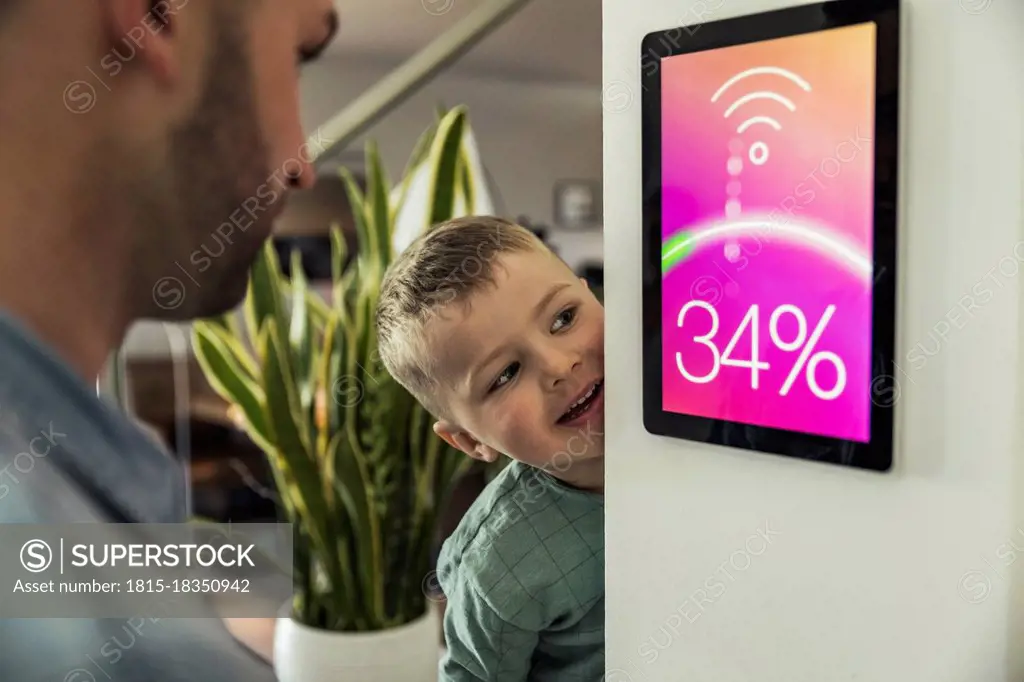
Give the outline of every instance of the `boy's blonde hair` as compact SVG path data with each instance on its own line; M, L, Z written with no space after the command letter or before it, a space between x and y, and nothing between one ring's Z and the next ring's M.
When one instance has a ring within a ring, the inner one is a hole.
M436 417L443 417L444 407L437 395L439 384L435 361L424 343L424 330L429 320L446 306L458 302L464 303L471 295L494 282L494 268L500 255L548 248L535 234L513 222L496 216L468 216L441 223L404 250L389 267L383 280L376 312L376 324L379 354L388 372Z

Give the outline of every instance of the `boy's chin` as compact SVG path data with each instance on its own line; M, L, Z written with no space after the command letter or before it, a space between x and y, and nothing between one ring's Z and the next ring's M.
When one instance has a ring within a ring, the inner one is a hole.
M593 443L585 450L578 449L571 452L566 448L555 453L551 458L540 460L533 456L518 457L511 454L511 458L534 467L554 473L565 473L580 465L587 465L603 461L604 457L604 451L603 442L599 443Z
M589 452L573 458L572 460L573 464L589 464L603 462L604 458L604 454L603 447L592 452Z
M583 451L565 452L559 453L559 457L563 462L576 463L580 463L591 462L604 459L604 446L603 442L596 442L591 444L587 450Z

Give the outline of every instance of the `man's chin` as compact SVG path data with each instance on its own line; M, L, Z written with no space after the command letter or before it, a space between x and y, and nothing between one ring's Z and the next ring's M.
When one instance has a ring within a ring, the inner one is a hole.
M153 300L154 304L147 318L158 320L183 322L220 316L237 308L244 300L248 291L249 269L241 272L234 272L231 276L205 282L201 280L197 282L166 278L154 287Z
M233 281L230 286L223 286L216 296L211 296L209 300L202 301L203 307L195 317L202 318L220 316L237 308L245 299L247 291L248 276L240 281Z

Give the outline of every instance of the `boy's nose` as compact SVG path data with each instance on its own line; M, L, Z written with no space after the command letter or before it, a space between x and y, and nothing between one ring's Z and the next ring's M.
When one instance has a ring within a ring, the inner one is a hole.
M581 363L581 357L579 353L568 351L554 351L548 352L545 356L545 361L547 374L550 378L550 385L553 389L558 386L567 379L571 378L577 368Z

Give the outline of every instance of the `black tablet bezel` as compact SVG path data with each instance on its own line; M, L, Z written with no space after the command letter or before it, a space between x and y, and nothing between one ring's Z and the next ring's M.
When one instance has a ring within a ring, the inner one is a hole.
M653 434L883 472L892 468L894 443L894 410L900 387L896 380L895 343L897 252L897 186L899 161L900 0L836 0L653 32L646 35L641 44L643 207L643 419L646 430ZM828 30L868 22L877 24L876 54L874 267L872 334L873 355L870 441L865 443L664 411L662 390L661 147L660 60L672 56Z

